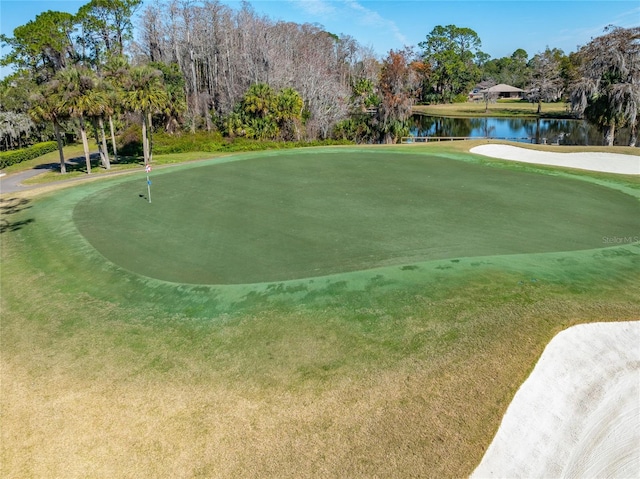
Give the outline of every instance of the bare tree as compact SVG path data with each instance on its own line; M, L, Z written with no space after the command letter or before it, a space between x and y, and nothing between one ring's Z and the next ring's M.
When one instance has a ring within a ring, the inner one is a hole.
M184 77L187 100L187 118L193 129L204 119L206 127L211 128L211 116L222 118L231 113L252 84L266 83L277 91L290 87L299 92L304 102L306 130L309 136L327 136L335 122L347 115L347 106L351 83L357 78L364 76L377 80L377 63L372 52L362 47L351 37L333 35L317 25L276 22L259 15L245 2L239 10L234 10L216 0L170 0L147 5L141 16L140 36L136 51L150 60L178 64Z
M530 63L531 69L531 78L528 96L531 101L536 101L538 105L536 113L541 114L542 102L546 102L555 101L561 98L563 93L563 79L561 76L561 60L564 54L561 50L555 49L549 49L548 46L544 52L536 54L532 59Z
M499 93L492 89L496 84L496 82L492 80L486 80L478 84L478 85L482 99L485 104L485 113L488 112L488 107L490 103L495 103L499 95Z

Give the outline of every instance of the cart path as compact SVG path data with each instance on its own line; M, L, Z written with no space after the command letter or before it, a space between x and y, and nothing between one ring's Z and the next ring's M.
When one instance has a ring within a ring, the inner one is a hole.
M102 177L133 172L136 170L126 170L109 172L105 172L99 167L94 167L95 170L100 169L101 173L98 175L86 175L67 179L63 179L52 182L38 184L28 185L23 184L24 181L44 173L55 171L59 171L59 163L49 163L38 165L34 168L3 176L0 177L0 194L15 193L50 186L53 184L61 184L82 181L89 178ZM72 165L80 163L84 164L85 161L84 157L78 157L69 159L65 162L68 167ZM91 153L91 159L97 158L98 153Z

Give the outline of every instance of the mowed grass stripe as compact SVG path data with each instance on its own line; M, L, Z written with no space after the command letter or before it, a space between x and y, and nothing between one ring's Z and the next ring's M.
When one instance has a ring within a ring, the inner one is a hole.
M639 201L620 192L581 181L525 171L496 168L429 155L365 151L316 152L309 154L290 152L183 170L152 177L152 204L147 203L145 182L138 179L117 184L87 197L74 210L74 222L90 243L108 259L130 271L165 281L196 284L239 284L284 281L381 267L450 258L579 250L605 246L602 237L629 237L638 234Z

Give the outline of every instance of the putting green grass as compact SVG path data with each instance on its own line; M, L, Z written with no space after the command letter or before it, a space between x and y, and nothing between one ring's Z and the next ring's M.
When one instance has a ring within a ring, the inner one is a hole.
M178 169L168 174L152 174L152 203L147 202L146 181L140 177L98 191L80 201L74 211L74 223L90 243L108 259L126 270L165 281L196 284L240 284L285 281L381 267L452 258L583 250L607 246L602 237L629 237L637 235L640 206L635 198L615 190L573 179L470 163L432 155L403 153L391 150L374 151L324 150L308 152L278 152L230 162Z

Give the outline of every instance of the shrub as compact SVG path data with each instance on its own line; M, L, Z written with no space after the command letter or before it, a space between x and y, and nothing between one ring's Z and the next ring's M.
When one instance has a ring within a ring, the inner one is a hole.
M193 152L233 152L254 151L328 145L353 144L353 141L345 140L283 141L249 139L245 137L224 138L219 131L209 132L200 131L195 133L186 133L174 135L159 133L153 135L152 143L153 153L157 155ZM118 141L118 153L127 156L141 156L143 151L140 136L140 127L132 126L121 134Z
M196 151L201 151L212 152L219 151L222 143L222 135L218 132L209 133L207 132L197 132L195 133L186 133L178 135L171 135L163 133L159 133L153 136L153 152L156 154L181 153Z
M344 140L320 140L311 142L299 141L282 141L249 139L245 137L223 138L220 132L198 132L178 135L169 135L162 132L153 136L153 154L185 153L194 151L209 152L232 152L257 151L270 149L286 149L298 147L338 144L351 144L352 142Z
M10 151L0 153L0 168L4 168L8 166L33 159L53 151L57 150L57 143L54 141L49 141L35 144L31 147Z
M243 138L236 138L231 141L224 143L219 151L232 152L253 151L296 148L303 147L320 146L353 144L353 142L348 140L330 140L298 141L292 142L286 141L266 141L254 140Z
M121 133L117 140L118 155L127 156L141 156L143 152L141 137L141 128L137 125L131 125Z

